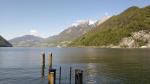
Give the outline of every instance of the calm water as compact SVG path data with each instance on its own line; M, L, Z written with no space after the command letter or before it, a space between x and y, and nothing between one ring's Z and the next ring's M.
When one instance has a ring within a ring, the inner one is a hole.
M84 48L32 48L0 48L0 84L47 84L47 81L48 65L46 65L45 73L45 77L41 78L41 52L46 52L46 60L49 52L53 52L53 67L57 69L57 73L58 71L59 73L59 66L62 66L62 84L68 84L69 82L69 68L71 65L73 69L72 76L72 84L74 84L74 69L81 69L85 72L83 72L84 76L84 84L150 84L150 49L104 49ZM58 73L57 74L57 84L58 82Z

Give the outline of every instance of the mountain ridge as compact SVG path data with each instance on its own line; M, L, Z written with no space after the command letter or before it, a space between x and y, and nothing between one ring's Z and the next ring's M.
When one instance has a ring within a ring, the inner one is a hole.
M131 36L132 32L137 32L141 30L150 30L150 6L147 6L143 8L139 8L139 7L134 6L129 8L120 14L115 16L113 16L109 19L100 25L99 25L95 28L88 32L86 34L75 40L69 45L72 46L106 46L113 45L118 46L119 43L123 38Z
M37 45L45 39L37 36L31 35L25 35L23 36L17 37L10 40L9 39L10 43L13 43L11 44L15 47L28 47Z
M91 29L96 27L99 23L99 25L104 22L109 18L111 17L109 16L107 16L105 17L100 20L97 21L93 20L95 21L91 20L79 20L74 23L73 23L64 30L57 35L51 36L47 38L43 39L44 38L40 38L42 40L36 40L37 42L35 43L35 39L37 38L39 39L39 37L34 36L30 35L20 36L22 37L17 37L13 39L10 40L10 41L14 46L15 47L68 47L66 46L72 42L70 41L72 41L78 38L83 35L87 32L91 30ZM31 38L23 38L25 37L28 36L33 37Z
M66 46L72 42L70 41L72 41L78 38L83 35L87 32L91 30L91 29L96 27L99 23L99 25L104 22L108 19L110 18L110 16L106 16L101 19L97 21L95 20L79 20L73 23L64 30L57 35L51 36L47 38L43 39L45 38L41 38L36 36L29 35L25 35L20 37L17 37L13 39L9 40L14 46L15 47L57 47L61 46L62 47L68 47ZM38 39L42 39L40 40L34 40L38 38Z

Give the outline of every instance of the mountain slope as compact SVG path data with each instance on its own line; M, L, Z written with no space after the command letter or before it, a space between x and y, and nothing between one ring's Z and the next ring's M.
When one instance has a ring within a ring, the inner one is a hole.
M112 17L102 24L93 29L84 35L74 41L69 45L74 46L105 46L114 45L118 45L121 40L125 37L127 37L131 36L132 32L137 32L141 30L150 30L150 6L145 7L143 8L139 8L135 6L129 8L122 13L116 16L114 16Z
M0 47L12 47L12 45L6 40L1 36L0 37Z
M41 43L44 39L36 36L30 35L23 35L25 36L17 37L15 38L10 40L10 44L11 42L13 46L16 47L35 47L40 44L40 41Z
M45 41L45 44L48 43L47 45L50 46L60 46L64 47L68 44L73 40L74 40L78 38L90 30L95 27L95 24L93 23L96 23L89 20L85 20L83 21L79 21L75 23L74 23L69 27L57 35L50 37Z

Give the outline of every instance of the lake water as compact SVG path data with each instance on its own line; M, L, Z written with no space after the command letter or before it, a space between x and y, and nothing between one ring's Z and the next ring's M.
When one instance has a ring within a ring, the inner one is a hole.
M53 53L53 68L57 68L57 84L58 84L58 79L59 67L62 66L62 84L69 84L69 71L70 65L72 68L72 84L74 84L74 70L77 69L82 69L83 71L83 79L84 84L150 84L150 49L112 49L90 48L0 48L0 84L47 84L48 65L46 65L45 73L45 77L41 77L41 52L45 52L46 54L46 64L48 64L48 53L51 52Z

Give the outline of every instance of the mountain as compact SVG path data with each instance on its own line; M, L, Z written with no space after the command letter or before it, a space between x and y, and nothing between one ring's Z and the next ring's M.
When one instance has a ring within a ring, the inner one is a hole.
M129 8L120 14L115 16L113 16L106 21L99 25L95 28L88 32L86 34L75 40L69 45L72 46L97 46L102 47L117 46L122 47L124 46L129 47L129 45L119 45L122 44L123 39L128 37L132 37L133 33L137 33L143 30L149 32L150 30L150 6L144 7L145 8L141 8L134 6ZM140 43L142 43L137 41L142 41L138 39L134 40L138 43ZM147 43L141 42L143 43L142 46L143 46ZM137 44L139 45L141 44ZM136 47L135 45L134 47Z
M35 47L41 44L39 43L42 42L44 39L40 37L31 35L23 35L25 36L17 37L15 38L10 40L10 43L15 47Z
M67 28L63 31L61 32L57 35L51 36L47 38L44 39L36 36L31 35L27 35L15 38L10 40L10 42L14 45L12 46L19 47L65 47L69 44L74 40L78 38L83 35L89 31L93 28L95 28L99 23L99 25L109 18L110 17L105 17L102 19L97 21L89 20L80 20L74 23L73 23Z
M65 46L71 42L73 40L79 37L84 34L92 28L95 27L95 21L89 20L80 20L82 21L78 21L72 24L66 29L57 35L52 36L45 39L35 36L31 35L27 35L15 38L10 40L10 42L11 42L13 46L18 47L48 47Z
M47 39L45 42L45 46L46 44L47 42L48 44L46 45L51 46L60 46L64 47L68 44L73 40L77 39L78 38L84 34L88 31L95 27L95 22L97 21L87 20L81 20L76 22L72 24L70 25L72 26L70 26L66 29L57 35L53 36L52 36L48 38Z
M0 47L12 47L12 45L6 40L1 36L0 37Z

